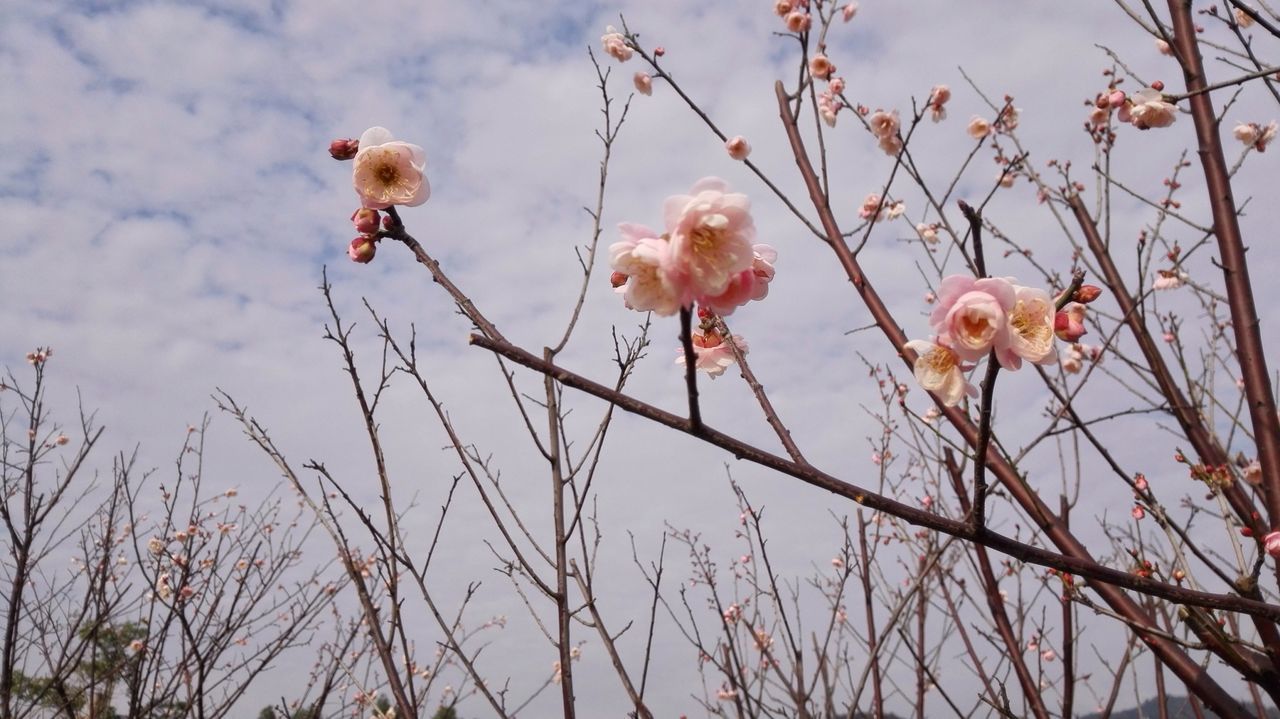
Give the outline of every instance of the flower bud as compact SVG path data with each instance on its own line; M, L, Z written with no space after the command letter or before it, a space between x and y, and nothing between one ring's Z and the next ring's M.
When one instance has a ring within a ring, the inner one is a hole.
M1263 542L1264 548L1267 554L1276 559L1280 559L1280 531L1274 531L1265 535Z
M378 211L370 208L360 208L354 212L351 218L357 232L364 234L372 234L377 232L380 224L380 215Z
M1165 86L1163 82L1159 80L1156 80L1150 85L1151 89L1161 92L1163 91Z
M376 251L376 245L373 237L366 235L362 235L353 239L348 249L348 255L352 261L359 263L368 263L374 258Z
M732 159L740 161L745 160L749 155L752 150L746 139L739 135L732 138L725 143L726 150Z
M1088 332L1083 324L1085 312L1085 305L1075 302L1071 302L1066 305L1063 310L1056 312L1054 320L1054 332L1061 339L1068 342L1077 342L1080 337Z
M612 287L617 288L627 283L629 276L621 272L616 271L611 274L610 283Z
M1083 304L1089 304L1098 298L1102 292L1101 288L1093 285L1084 285L1075 291L1072 299L1076 302Z
M336 160L344 161L353 159L357 153L359 148L359 141L355 139L346 138L348 139L336 139L332 141L329 147L329 151L332 157Z
M655 47L653 53L655 57L661 57L665 55L665 49L662 45L661 46Z

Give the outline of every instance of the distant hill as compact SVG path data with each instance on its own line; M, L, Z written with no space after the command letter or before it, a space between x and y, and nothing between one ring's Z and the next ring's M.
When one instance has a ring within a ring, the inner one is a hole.
M1157 699L1146 700L1140 707L1119 711L1114 711L1110 714L1111 719L1156 719L1160 717ZM1185 696L1169 696L1166 702L1166 706L1169 719L1196 719L1196 714ZM1267 719L1280 719L1280 711L1273 707L1266 710ZM1100 719L1102 715L1098 713L1084 715L1083 719ZM1205 710L1202 715L1209 717L1215 716L1212 712ZM1252 709L1252 702L1245 702L1246 707Z

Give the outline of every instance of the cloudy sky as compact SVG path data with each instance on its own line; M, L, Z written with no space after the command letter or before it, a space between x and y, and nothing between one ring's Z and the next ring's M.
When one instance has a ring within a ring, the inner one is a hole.
M583 3L281 0L48 2L0 7L0 202L0 363L21 374L23 354L39 345L55 347L53 400L65 422L72 420L78 393L108 429L104 456L140 445L143 466L166 466L189 425L214 409L209 395L219 387L249 406L293 459L325 460L360 497L377 497L358 414L335 347L321 338L327 314L317 288L326 265L340 312L357 322L356 347L373 372L378 345L360 301L365 297L402 332L415 325L429 374L464 438L495 458L518 504L545 528L545 479L490 357L464 343L468 325L403 248L387 245L367 267L349 263L350 168L327 157L327 142L379 125L426 149L433 197L403 214L409 228L510 339L536 352L560 336L579 278L574 249L589 240L599 154L600 95L587 51L622 13L647 46L665 46L664 65L724 131L749 138L754 160L786 194L805 199L772 101L774 80L796 78L796 50L764 0L625 0ZM912 147L931 182L947 183L973 146L963 129L970 115L993 115L960 72L995 100L1011 94L1022 111L1019 135L1040 170L1049 159L1074 160L1076 178L1092 183L1084 101L1105 86L1103 44L1120 52L1136 75L1180 88L1176 66L1112 4L866 0L853 23L833 27L828 49L855 102L909 112L939 82L953 88L948 121L923 125ZM879 471L869 460L877 394L863 363L891 361L877 333L845 333L870 321L825 249L804 232L665 85L634 99L613 158L604 213L605 243L620 220L660 225L662 200L707 175L720 175L753 198L760 238L778 249L777 278L767 301L740 310L732 325L749 340L754 368L812 461L854 481L871 481ZM656 552L665 523L704 531L731 555L735 510L722 454L620 416L598 488L604 545L605 606L629 618L644 586L630 562L629 532L644 555ZM748 466L730 467L756 503L768 505L778 559L792 577L827 562L841 540L833 515L850 511L823 494ZM383 419L397 487L432 509L457 466L420 398L407 385L390 395ZM437 571L446 603L468 578L485 581L475 615L524 613L480 539L492 535L474 498L465 498L445 537L452 551ZM910 331L924 335L924 286L910 223L901 220L875 228L863 258L871 276ZM828 142L837 215L851 229L863 197L882 186L893 163L846 112ZM623 308L599 273L564 364L610 382L611 326L630 334L641 318ZM1066 270L1071 249L1030 185L1020 183L995 198L987 214L1047 265ZM1138 190L1154 194L1193 136L1186 116L1167 131L1123 132L1112 167ZM275 483L274 471L221 415L214 418L209 482L250 490ZM775 448L744 385L732 373L702 387L708 423ZM674 368L675 322L661 319L632 390L647 401L681 412L682 378ZM662 714L694 710L693 653L670 634L658 703ZM516 626L508 641L537 648L536 669L495 660L495 671L535 685L555 657L534 632ZM1037 416L1045 402L1034 382L1017 377L1004 385L1005 417ZM588 706L616 707L621 695L600 662L578 690ZM954 196L981 199L999 170L984 150L958 185ZM1120 199L1114 236L1131 240L1152 217L1140 204ZM604 57L616 109L629 98L638 60L622 66ZM1227 119L1267 122L1275 109L1245 93ZM1124 488L1097 489L1086 517L1129 502ZM571 396L579 429L586 432L603 407ZM1246 164L1242 179L1268 176L1272 156ZM910 222L922 220L923 202L904 184ZM1275 221L1265 205L1246 218L1246 231ZM1034 277L1034 270L1011 259L997 273ZM1273 264L1274 250L1255 246L1251 258ZM538 378L521 374L522 390L539 394ZM1233 72L1216 64L1212 80Z

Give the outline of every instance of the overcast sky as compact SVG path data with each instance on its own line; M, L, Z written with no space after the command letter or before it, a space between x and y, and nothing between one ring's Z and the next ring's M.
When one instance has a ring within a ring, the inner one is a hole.
M356 347L375 372L377 344L360 300L365 297L402 332L416 325L425 365L465 440L493 454L517 502L545 529L545 478L489 355L464 343L469 326L403 248L387 244L367 267L346 259L354 197L349 167L327 157L327 142L379 125L425 148L433 197L402 214L409 228L510 339L535 352L559 338L579 277L573 248L589 240L599 155L600 96L587 52L621 13L647 46L665 46L664 65L727 133L747 136L760 166L790 197L805 200L773 103L772 82L796 78L796 51L764 0L623 0L601 3L226 0L222 2L46 2L5 3L0 15L0 308L0 363L22 373L23 355L40 344L55 347L53 399L63 421L72 425L77 392L108 428L101 462L140 443L143 466L166 466L219 387L246 403L294 460L323 459L360 497L377 497L358 413L335 347L321 339L326 312L317 288L326 265L339 309L358 324ZM909 112L939 82L953 88L946 122L923 125L913 147L931 181L945 184L973 145L963 130L971 114L993 115L961 76L961 67L992 99L1011 94L1022 111L1020 135L1039 170L1049 158L1072 160L1086 184L1094 147L1080 128L1109 61L1097 43L1119 50L1136 74L1181 88L1176 66L1112 4L865 0L854 22L832 28L828 51L855 102ZM878 333L845 333L870 321L829 255L663 84L635 98L615 151L604 213L605 243L621 220L661 226L662 199L714 174L753 198L760 240L778 248L777 277L768 299L735 313L732 326L750 341L752 365L814 464L857 482L876 477L868 438L880 431L866 409L878 401L862 360L891 361ZM629 561L628 531L645 557L655 554L665 523L705 531L730 558L736 513L726 479L727 456L620 416L598 487L605 544L603 605L619 625L635 614L645 585ZM494 673L536 686L555 656L535 634L481 539L492 535L473 496L459 501L436 582L446 603L469 578L485 581L473 616L511 615L507 648L529 644L533 668L495 658ZM771 535L785 575L800 576L827 562L841 542L833 516L852 511L824 494L749 466L731 468L755 502L769 506ZM407 385L390 396L383 421L397 487L432 514L456 465L421 399ZM874 230L863 262L910 334L925 335L923 291L911 224L902 219ZM828 142L836 212L849 229L865 194L879 189L893 164L846 112ZM614 296L600 271L564 364L609 384L612 325L629 334L640 320ZM995 198L987 215L1049 265L1066 270L1070 248L1029 185L1020 183ZM1124 127L1113 167L1143 192L1153 193L1192 139L1190 118L1167 130L1139 133ZM212 432L208 483L251 491L275 483L275 470L242 439L229 417L216 416ZM733 370L714 382L701 382L709 424L777 448ZM653 347L632 385L637 396L683 412L682 377L674 366L676 322L656 320ZM656 702L661 716L695 710L694 653L666 626ZM586 707L618 707L622 696L590 638L586 650L596 660L578 689ZM1046 401L1029 377L1002 385L1005 417L1036 416ZM999 170L984 150L959 185L955 196L981 199ZM1094 487L1080 523L1114 505L1127 512L1128 491ZM1114 236L1132 240L1152 216L1122 199ZM614 97L625 103L639 59L622 66L604 57ZM1275 108L1246 93L1227 120L1267 122ZM578 429L592 427L601 403L570 396ZM1274 226L1274 208L1260 202L1245 229ZM1246 165L1244 177L1274 177L1270 153ZM1249 257L1274 269L1275 249L1256 242ZM994 272L1035 279L1033 270L1010 259ZM924 209L918 194L902 186L912 224ZM521 389L540 394L538 378L521 374ZM911 405L922 412L928 399L916 391ZM1210 80L1231 76L1216 64Z

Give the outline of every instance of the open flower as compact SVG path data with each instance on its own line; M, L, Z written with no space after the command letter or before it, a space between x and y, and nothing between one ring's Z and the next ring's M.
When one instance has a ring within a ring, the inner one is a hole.
M966 394L976 397L977 391L966 379L962 369L959 356L949 347L922 340L913 340L906 343L906 348L913 350L918 355L913 368L915 376L922 388L935 394L945 406L954 406L960 402Z
M395 205L416 206L425 202L430 194L429 184L424 175L425 153L420 146L394 140L390 132L383 127L372 127L364 132L359 141L359 150L354 159L353 183L364 207L379 210Z
M653 311L662 316L670 316L680 308L680 297L664 279L661 269L669 262L670 250L669 243L647 227L623 222L619 227L623 239L609 247L611 266L615 273L625 278L624 283L616 286L616 291L624 295L624 302L628 308L640 311Z
M636 90L642 94L648 96L652 95L652 78L649 74L642 72L636 72L633 78L633 83Z
M1273 121L1264 127L1256 123L1243 123L1236 126L1233 131L1235 138L1247 146L1252 146L1259 152L1264 152L1269 143L1274 139L1277 133L1277 123Z
M1121 107L1118 113L1118 119L1123 122L1129 122L1139 129L1143 130L1168 127L1175 122L1177 113L1176 106L1163 100L1163 93L1153 88L1146 88L1134 93L1128 99L1128 103Z
M1013 285L1007 280L999 278L975 279L965 275L953 275L943 279L938 291L939 301L929 317L941 343L953 349L961 359L969 361L980 359L991 350L1009 346L1009 332L1006 313L1016 305L1016 293Z
M689 194L669 197L664 204L665 221L670 239L670 256L664 276L669 285L680 289L682 304L686 305L700 297L714 297L724 292L735 275L752 267L754 259L753 243L756 233L748 198L742 194L728 192L728 184L720 178L708 177L695 183Z
M702 297L698 299L699 306L722 316L728 316L738 307L752 300L760 300L767 296L769 283L773 280L775 272L773 265L777 257L777 252L771 246L764 244L756 244L753 249L753 263L751 267L735 275L724 292L714 297Z
M625 36L619 32L612 26L607 26L605 34L601 38L602 45L605 52L620 62L625 62L631 58L634 51L627 43Z
M691 337L696 360L695 365L696 369L706 372L713 379L719 376L736 361L732 348L718 333L693 331ZM744 356L748 351L748 345L740 335L732 335L730 340ZM677 348L676 364L685 366L685 359L683 348Z
M931 116L931 121L936 123L946 118L945 104L950 100L951 92L948 86L943 83L932 88L928 104Z
M992 129L991 124L988 120L979 116L973 116L967 126L966 131L970 137L976 140L980 140L990 134Z
M1014 285L1014 307L1006 309L1008 329L1006 345L997 347L999 363L1007 369L1015 370L1020 368L1023 359L1041 365L1052 364L1057 361L1057 352L1054 344L1055 308L1053 301L1044 290Z

